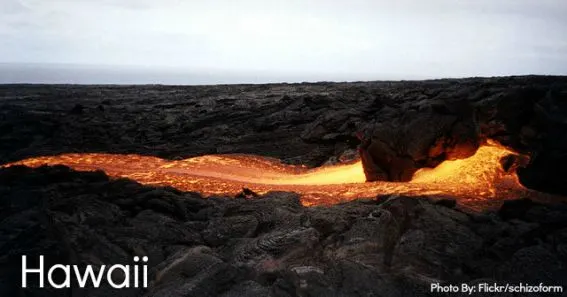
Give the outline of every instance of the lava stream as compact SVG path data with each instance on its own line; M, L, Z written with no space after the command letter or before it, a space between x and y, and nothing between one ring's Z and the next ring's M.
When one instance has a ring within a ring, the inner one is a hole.
M125 177L146 185L171 186L184 191L195 191L207 195L236 195L245 187L261 194L270 191L291 191L299 193L303 204L308 205L332 204L353 199L388 194L427 195L448 196L457 198L463 203L487 202L494 198L502 199L517 198L530 191L520 184L515 172L507 173L503 170L499 160L503 157L515 153L493 141L478 148L476 154L466 159L445 161L434 169L422 169L415 173L411 182L366 182L361 162L328 166L311 169L301 166L284 165L275 159L246 155L211 155L196 157L179 161L169 161L153 157L137 155L103 154L96 153L70 154L32 158L4 165L2 167L21 165L36 167L44 165L64 165L80 171L101 170L113 178Z

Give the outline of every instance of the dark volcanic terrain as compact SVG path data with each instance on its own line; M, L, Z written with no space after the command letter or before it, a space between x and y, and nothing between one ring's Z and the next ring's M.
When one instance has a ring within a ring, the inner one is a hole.
M383 196L324 207L303 207L295 193L273 192L258 197L247 190L237 197L202 197L197 193L143 186L127 179L110 180L103 172L77 172L63 166L32 168L18 166L0 169L0 296L393 296L430 295L430 283L517 283L561 285L567 290L567 198L555 204L539 204L523 197L505 203L500 209L470 214L455 207L455 201L436 197ZM77 152L131 153L177 159L210 154L244 153L280 158L284 163L317 166L350 161L362 157L369 180L406 181L418 168L435 166L444 160L466 158L489 138L529 157L530 160L502 160L503 167L518 167L519 180L530 189L567 197L567 77L523 77L481 78L427 81L201 86L118 86L0 85L0 165L32 157ZM100 264L129 264L134 256L149 256L150 284L148 289L53 290L20 288L21 254L35 259L44 254L48 263Z

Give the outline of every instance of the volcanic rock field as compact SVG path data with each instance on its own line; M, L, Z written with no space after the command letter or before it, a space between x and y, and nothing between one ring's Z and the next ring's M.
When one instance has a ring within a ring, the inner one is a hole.
M207 195L198 192L138 183L132 179L110 177L103 171L79 171L61 165L30 168L19 165L0 168L0 296L414 296L440 296L430 291L431 284L523 283L567 286L567 77L526 76L418 81L193 86L160 86L0 85L0 165L31 158L73 153L137 154L173 161L206 155L249 154L277 159L286 164L310 168L362 162L368 181L407 183L419 169L436 167L446 161L470 158L482 145L492 141L517 153L499 161L502 170L515 175L526 190L513 199L496 197L489 207L472 210L465 208L456 196L377 194L360 199L315 206L304 206L298 193L279 191L257 194L252 186L239 193ZM46 262L97 266L131 262L134 256L148 256L149 288L50 289L20 288L21 255L36 259L45 254Z

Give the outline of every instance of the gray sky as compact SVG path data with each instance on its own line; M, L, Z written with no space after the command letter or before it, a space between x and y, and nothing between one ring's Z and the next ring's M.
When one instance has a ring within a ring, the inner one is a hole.
M323 0L266 0L244 1L226 0L192 1L168 0L0 0L0 63L47 63L84 64L149 71L156 69L197 73L269 73L273 79L304 80L357 80L533 74L567 74L567 0L355 0L345 1Z

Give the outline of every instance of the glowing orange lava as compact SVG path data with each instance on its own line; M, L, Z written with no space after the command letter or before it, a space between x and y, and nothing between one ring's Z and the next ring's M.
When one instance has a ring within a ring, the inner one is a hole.
M65 165L80 171L102 170L113 178L124 177L148 185L171 186L184 191L196 191L205 195L224 194L235 195L245 187L259 193L265 193L269 191L292 191L300 194L304 205L332 204L353 199L373 197L384 194L426 195L457 197L461 203L473 205L477 202L487 201L496 197L500 200L520 197L529 191L520 184L515 172L506 173L500 164L500 159L515 152L493 142L488 143L479 148L475 155L466 159L443 162L435 169L420 169L410 183L392 182L366 182L361 162L309 169L302 166L285 165L274 159L245 155L211 155L192 158L179 161L169 161L153 157L134 155L102 154L67 154L55 156L32 158L1 166L25 165L31 167L38 167L42 165Z

